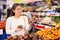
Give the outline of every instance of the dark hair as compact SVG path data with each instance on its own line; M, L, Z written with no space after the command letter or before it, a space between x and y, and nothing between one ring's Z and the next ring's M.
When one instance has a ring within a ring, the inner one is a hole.
M11 11L11 15L9 16L14 16L15 14L13 11L13 9L14 11L17 6L22 6L18 3L14 3L16 4L13 4Z

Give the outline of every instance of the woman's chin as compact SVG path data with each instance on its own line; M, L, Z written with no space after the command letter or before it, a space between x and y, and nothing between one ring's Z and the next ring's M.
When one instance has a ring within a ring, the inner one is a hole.
M18 14L19 17L21 14Z

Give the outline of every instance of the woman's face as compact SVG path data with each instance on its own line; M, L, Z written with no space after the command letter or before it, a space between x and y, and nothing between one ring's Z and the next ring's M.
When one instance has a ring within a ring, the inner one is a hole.
M15 12L15 15L21 15L22 9L22 7L21 6L17 6L14 11L13 9L14 14Z

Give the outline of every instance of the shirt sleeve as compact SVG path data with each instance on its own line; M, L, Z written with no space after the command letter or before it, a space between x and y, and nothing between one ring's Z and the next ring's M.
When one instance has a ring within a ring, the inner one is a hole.
M8 18L6 22L6 33L9 34L13 34L14 33L14 29L11 28L11 18Z
M25 15L25 20L24 25L25 23L25 29L29 31L31 28L29 22L28 24L28 19Z

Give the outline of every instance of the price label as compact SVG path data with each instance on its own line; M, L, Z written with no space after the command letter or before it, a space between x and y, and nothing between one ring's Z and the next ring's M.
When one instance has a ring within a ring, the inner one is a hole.
M3 33L3 29L0 29L0 35L4 34Z

